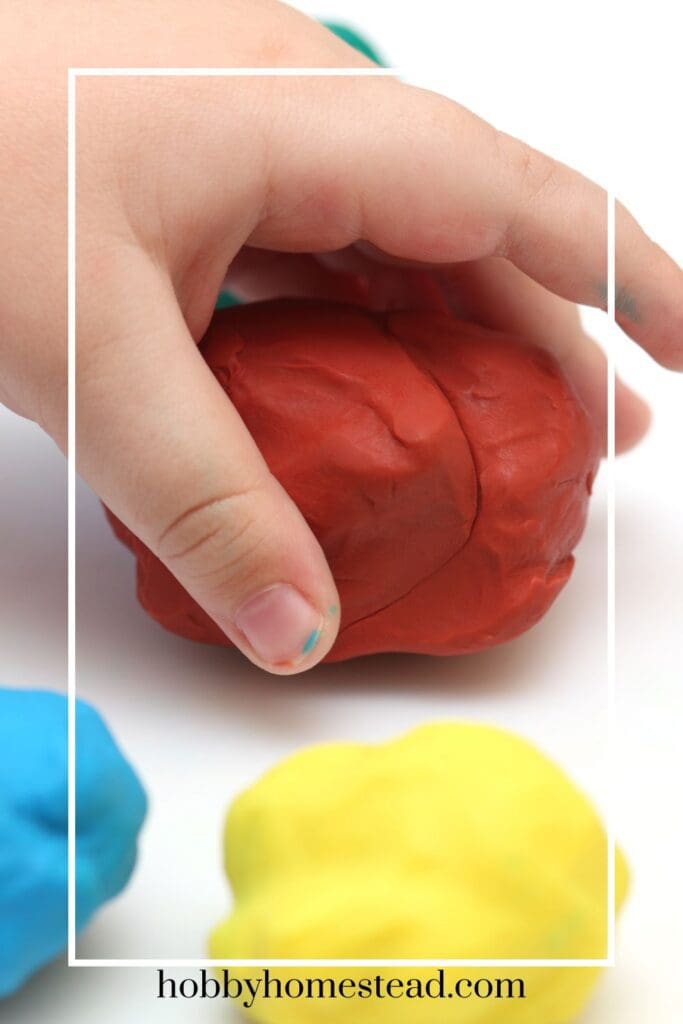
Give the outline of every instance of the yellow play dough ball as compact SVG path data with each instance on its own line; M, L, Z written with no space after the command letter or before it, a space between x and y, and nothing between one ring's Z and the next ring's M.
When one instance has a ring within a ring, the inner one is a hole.
M525 740L499 729L470 723L441 723L421 727L391 742L379 744L333 743L309 748L283 761L236 799L229 812L225 830L226 870L236 898L233 912L211 934L210 951L213 958L440 959L601 959L607 956L607 838L594 808L560 769ZM586 1002L600 971L592 968L448 968L446 986L461 978L521 978L526 984L525 1000L463 998L446 1004L439 999L257 999L249 1013L264 1024L440 1024L451 1019L463 1024L562 1024L574 1020ZM434 977L433 968L297 968L271 970L273 977L373 978L378 974L405 979ZM615 898L620 905L627 889L627 868L618 854Z

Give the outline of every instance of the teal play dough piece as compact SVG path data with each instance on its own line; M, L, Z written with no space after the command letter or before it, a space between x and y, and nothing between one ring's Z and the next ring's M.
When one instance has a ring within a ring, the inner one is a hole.
M240 304L240 300L238 299L228 291L221 291L216 306L218 310L235 306Z
M361 35L354 29L347 25L334 22L323 22L327 28L345 42L370 59L379 65L385 64L372 45Z
M334 22L322 22L326 27L341 39L382 67L384 63L372 45L354 29L346 25ZM215 309L219 310L240 304L240 300L226 290L221 290Z
M0 996L7 996L21 986L33 972L61 954L67 942L67 700L61 695L44 691L0 689ZM121 753L99 714L87 702L76 702L76 820L76 929L82 929L101 905L118 894L128 882L136 860L137 838L146 813L147 799L135 773Z

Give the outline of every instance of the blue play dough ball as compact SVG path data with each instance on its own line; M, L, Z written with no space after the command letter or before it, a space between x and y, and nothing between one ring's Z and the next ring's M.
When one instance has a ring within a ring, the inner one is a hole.
M0 690L0 997L15 991L34 971L56 957L65 947L67 939L67 700L62 695L44 691ZM81 929L101 905L121 891L129 879L135 863L137 838L147 810L147 798L135 773L120 752L99 714L90 705L78 700L76 711L76 805L77 809L76 874L76 928Z

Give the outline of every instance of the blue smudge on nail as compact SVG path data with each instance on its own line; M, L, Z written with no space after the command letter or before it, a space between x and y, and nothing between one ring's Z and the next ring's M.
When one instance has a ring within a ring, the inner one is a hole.
M336 615L338 611L338 606L335 604L333 604L329 606L328 613L330 615Z
M321 635L322 630L319 627L310 633L303 646L301 654L306 655L312 651L316 645Z

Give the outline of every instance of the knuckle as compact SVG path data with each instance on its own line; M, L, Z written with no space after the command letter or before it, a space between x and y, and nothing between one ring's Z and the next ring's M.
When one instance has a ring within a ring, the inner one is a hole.
M561 166L552 158L511 136L499 131L496 136L498 150L509 169L517 191L521 193L524 201L530 203L547 194L554 192L560 185L558 172Z
M251 588L252 581L260 579L263 575L263 556L267 537L264 531L254 527L244 531L237 537L228 538L216 560L203 569L199 569L191 576L192 582L198 585L210 603L222 604L231 592L241 592Z
M265 538L259 507L262 490L260 485L253 485L239 491L215 495L185 509L168 524L159 537L156 547L157 554L172 571L182 571L183 580L200 585L205 591L220 590L229 581L246 574Z

